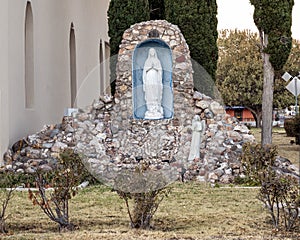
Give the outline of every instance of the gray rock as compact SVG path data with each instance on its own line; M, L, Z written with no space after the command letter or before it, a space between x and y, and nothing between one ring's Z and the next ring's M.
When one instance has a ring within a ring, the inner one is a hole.
M33 174L36 172L36 168L31 167L27 167L25 170L26 173Z
M71 125L68 124L65 128L65 132L68 133L74 133L75 130L74 129Z
M51 147L55 144L52 142L44 142L42 145L43 148L53 148Z
M204 113L206 118L208 119L212 119L214 116L213 111L212 113L209 109L205 109Z
M211 102L210 106L209 106L213 114L216 115L220 114L225 115L225 109L222 105L215 101L214 101L212 102Z
M193 95L193 99L198 100L202 100L203 98L203 94L197 91L195 91Z
M27 156L30 158L40 158L41 154L40 150L31 148L28 148Z
M198 100L195 105L200 108L204 110L208 108L210 103L210 102L203 100L200 101Z
M69 146L66 144L61 142L57 142L52 146L51 151L54 152L59 152L63 149L67 148Z
M21 169L17 169L16 172L17 173L21 173L21 174L25 172L24 170L20 168Z
M234 131L229 131L227 132L228 138L229 138L233 140L234 142L241 141L242 139L242 137L238 132Z
M51 129L49 136L50 138L54 138L60 131L59 129L53 129L52 131Z
M234 177L230 174L225 174L221 176L220 181L221 183L226 184L232 183L234 181Z
M99 110L103 108L105 105L102 101L94 101L93 105L92 105L95 110Z
M48 166L50 165L44 164L40 166L39 165L38 169L43 172L48 172L53 170L52 167Z

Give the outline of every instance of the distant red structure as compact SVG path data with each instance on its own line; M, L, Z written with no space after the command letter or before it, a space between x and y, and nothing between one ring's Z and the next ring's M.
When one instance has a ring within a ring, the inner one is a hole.
M249 110L242 106L234 106L232 107L226 107L226 113L233 117L237 118L240 121L249 124L255 124L255 120L253 115L250 110Z

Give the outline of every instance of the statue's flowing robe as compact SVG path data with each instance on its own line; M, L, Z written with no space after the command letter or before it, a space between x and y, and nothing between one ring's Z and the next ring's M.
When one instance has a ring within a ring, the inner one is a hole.
M162 109L161 105L162 103L162 94L163 90L162 77L162 67L160 61L157 56L157 54L154 48L151 48L148 53L148 57L145 62L143 72L143 89L145 94L145 98L147 109L147 111L157 111L161 113Z

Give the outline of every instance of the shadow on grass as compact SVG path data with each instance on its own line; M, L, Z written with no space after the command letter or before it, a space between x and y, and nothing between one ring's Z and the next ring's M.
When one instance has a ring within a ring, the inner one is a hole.
M117 219L115 216L108 216L106 220L93 218L89 219L75 219L70 221L76 226L74 232L79 231L85 230L110 229L129 228L129 221ZM49 233L59 233L59 225L54 222L46 222L44 221L40 223L23 223L21 224L16 222L8 223L8 227L9 231L15 234L20 233L30 233L34 234Z
M42 233L55 232L59 232L59 229L58 224L56 224L51 222L46 224L44 223L21 223L23 224L17 223L9 223L8 226L8 230L11 232L16 233L20 233L24 232L29 233Z
M130 226L130 222L128 218L128 220L123 219L119 219L115 216L108 216L108 218L104 220L102 219L76 219L74 222L75 225L79 227L80 230L86 230L105 229L114 229L126 228L130 229L129 224Z
M179 232L177 231L185 232L189 232L187 231L191 228L195 228L200 225L204 224L204 221L196 221L189 218L183 219L178 220L178 219L163 217L165 218L155 218L153 223L154 225L154 229L155 231L170 232Z

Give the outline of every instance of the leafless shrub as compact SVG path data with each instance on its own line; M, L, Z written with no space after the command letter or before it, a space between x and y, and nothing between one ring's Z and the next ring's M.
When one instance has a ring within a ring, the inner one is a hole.
M21 184L23 176L22 174L15 173L12 171L6 170L0 173L0 186L2 189L0 192L0 205L1 203L0 212L0 233L4 234L8 232L6 225L6 219L10 216L6 214L9 203L13 197L15 189L18 184Z
M282 227L287 231L291 231L299 220L300 196L300 191L298 181L298 179L293 176L288 175L278 171L275 165L275 161L277 154L277 150L275 146L261 146L260 144L252 145L249 143L245 143L243 149L242 163L249 178L261 186L258 196L258 199L264 203L271 217L273 225L276 229L280 229Z
M125 201L127 209L128 214L130 219L130 223L132 228L143 229L149 229L153 226L150 225L154 215L163 199L169 194L170 190L169 188L165 188L161 189L143 193L125 193L121 191L117 191L118 195ZM131 200L131 205L130 203Z
M6 233L8 232L6 226L5 222L8 217L6 214L6 211L9 203L13 196L14 187L13 189L12 186L9 189L1 191L0 196L1 201L0 216L0 233Z
M86 170L80 159L79 155L75 153L70 149L65 149L60 155L59 162L55 170L50 172L37 172L35 179L36 187L39 191L34 191L29 188L29 197L33 204L38 205L49 218L53 221L59 224L59 231L65 231L74 230L75 226L70 222L69 215L69 200L77 194L78 190L76 187L79 185L82 175L86 173ZM46 190L50 187L54 189L51 192Z

